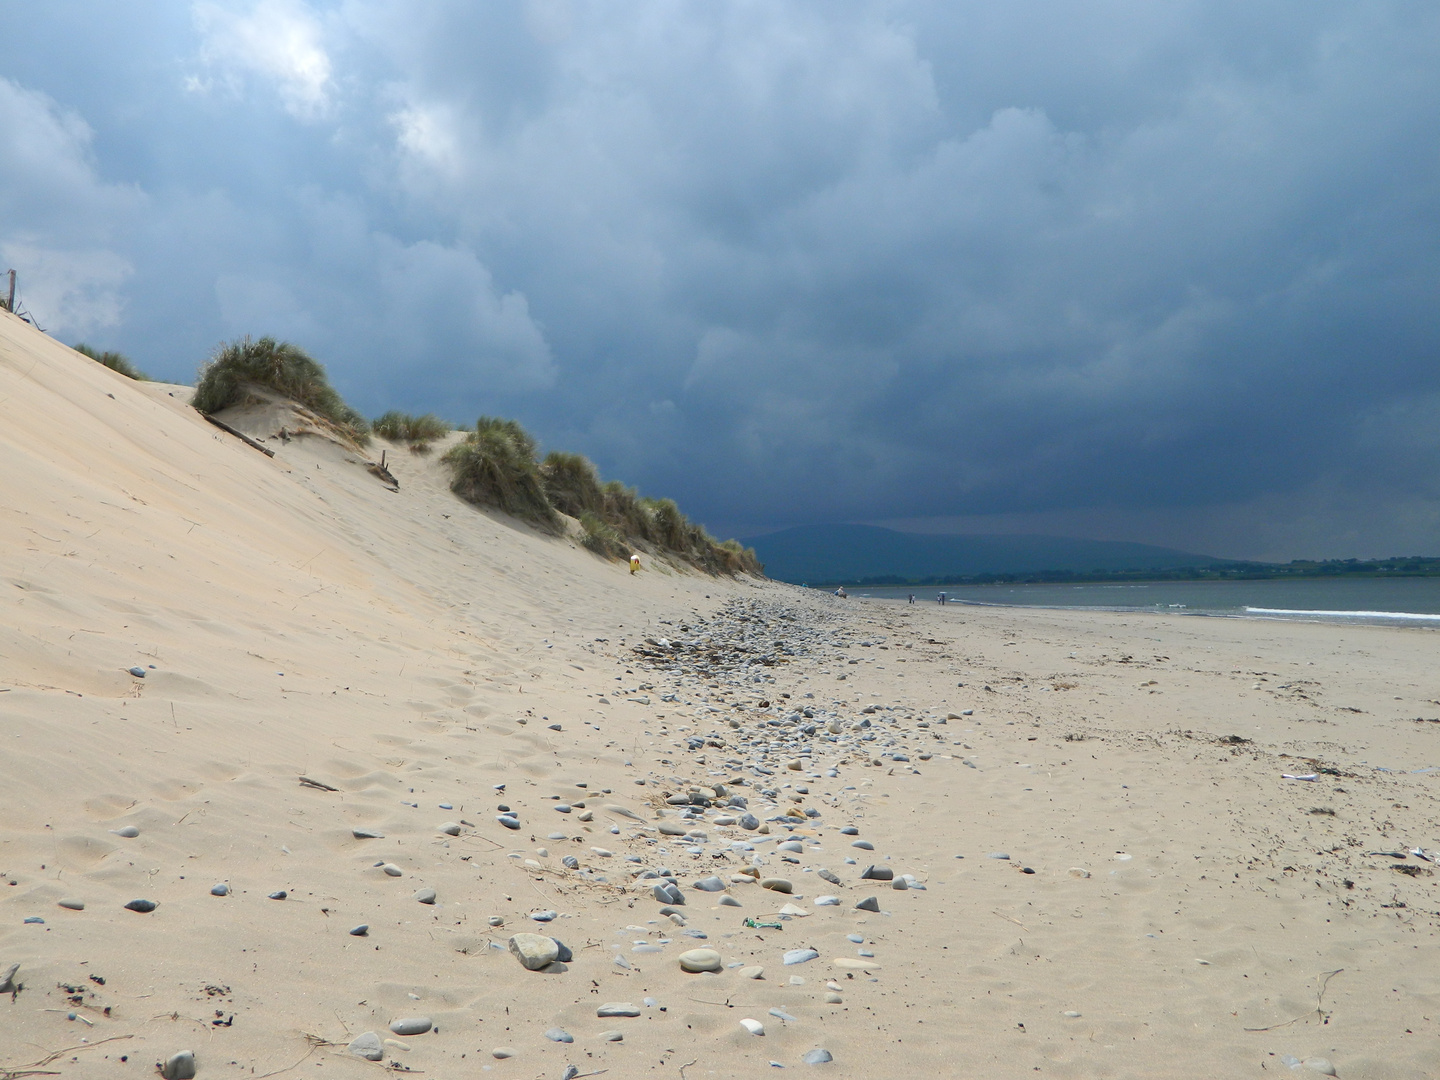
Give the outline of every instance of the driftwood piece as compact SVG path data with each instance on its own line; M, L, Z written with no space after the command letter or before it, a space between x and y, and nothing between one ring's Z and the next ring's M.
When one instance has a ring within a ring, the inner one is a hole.
M331 792L338 792L340 789L302 775L298 778L301 785L320 790Z
M268 448L249 436L209 414L202 414L207 421L228 433L238 438L253 448L263 453L268 457L274 458L274 451Z
M383 449L380 463L366 462L366 468L374 475L398 491L398 481L391 473L386 466L386 455Z

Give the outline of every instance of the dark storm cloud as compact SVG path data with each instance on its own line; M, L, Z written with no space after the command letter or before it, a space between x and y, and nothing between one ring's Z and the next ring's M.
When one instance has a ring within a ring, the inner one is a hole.
M216 340L247 332L285 334L321 356L358 407L517 414L549 444L587 451L609 473L669 495L714 524L1021 514L1076 515L1196 512L1323 491L1332 516L1404 508L1410 537L1440 545L1424 509L1440 502L1437 288L1440 14L1420 4L1112 3L522 4L206 0L119 19L103 5L57 3L0 44L1 255L26 271L31 306L64 337L121 346L159 373L185 377ZM1304 520L1288 542L1379 544Z

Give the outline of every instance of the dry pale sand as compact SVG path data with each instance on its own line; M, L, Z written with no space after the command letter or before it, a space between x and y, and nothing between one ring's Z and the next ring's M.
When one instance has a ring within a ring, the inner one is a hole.
M343 448L315 435L268 439L272 460L206 423L184 404L184 388L133 384L0 314L0 598L0 975L17 962L16 991L0 996L0 1078L34 1067L73 1077L143 1077L176 1051L193 1050L201 1077L481 1076L759 1077L773 1066L838 1076L1316 1076L1323 1057L1346 1079L1436 1076L1440 881L1425 860L1377 854L1439 845L1440 722L1435 636L1432 631L845 602L769 583L719 581L650 564L641 575L454 500L434 459L390 449L394 493ZM706 820L704 842L658 833L665 798L722 782L762 818L804 805L820 816L764 835ZM570 963L530 973L504 947L518 931L547 931L574 950ZM686 886L685 928L666 918L637 871L665 866ZM680 972L679 952L711 945L727 964L763 965L764 978ZM274 406L231 418L258 436L304 426ZM754 863L795 883L790 898L732 878ZM802 705L839 733L800 737L783 717ZM924 890L858 880L868 862L913 875ZM391 1040L378 1064L345 1052L367 1030ZM722 877L738 909L687 886L710 873ZM396 1017L429 1017L436 1031L402 1038L387 1028ZM636 1003L639 1017L597 1018L604 1002ZM819 957L787 968L783 952L809 946ZM786 902L807 913L758 929ZM518 832L496 821L502 802L520 814ZM850 847L852 823L874 853ZM819 1047L833 1063L802 1064Z

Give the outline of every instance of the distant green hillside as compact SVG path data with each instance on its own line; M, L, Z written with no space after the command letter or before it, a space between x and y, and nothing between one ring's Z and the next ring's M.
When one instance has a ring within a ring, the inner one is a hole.
M1025 535L956 536L911 534L867 525L817 525L797 527L743 541L755 549L769 577L793 583L895 583L953 582L968 578L1059 572L1078 575L1160 571L1218 566L1221 559L1144 544Z

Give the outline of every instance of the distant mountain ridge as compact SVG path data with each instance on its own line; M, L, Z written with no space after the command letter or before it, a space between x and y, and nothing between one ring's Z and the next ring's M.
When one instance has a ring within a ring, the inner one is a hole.
M1146 544L1033 535L946 535L912 534L869 525L840 524L800 526L741 541L755 548L769 578L799 584L907 582L955 580L989 574L1018 574L1054 571L1078 573L1165 570L1216 565L1221 559Z

